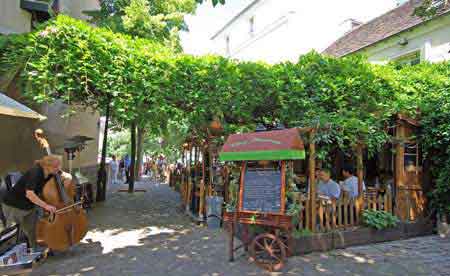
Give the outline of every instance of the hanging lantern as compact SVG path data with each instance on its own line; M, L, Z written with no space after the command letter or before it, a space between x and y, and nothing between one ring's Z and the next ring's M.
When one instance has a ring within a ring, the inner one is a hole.
M209 127L210 133L213 135L218 135L222 133L223 129L220 119L216 116L214 116L212 121L210 122Z

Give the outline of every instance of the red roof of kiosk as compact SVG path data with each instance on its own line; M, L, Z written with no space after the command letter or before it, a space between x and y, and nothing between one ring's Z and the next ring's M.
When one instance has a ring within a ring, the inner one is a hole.
M295 127L291 129L279 130L230 135L224 145L220 154L220 160L225 161L261 160L285 160L304 159L305 155L303 142L300 137L299 132Z

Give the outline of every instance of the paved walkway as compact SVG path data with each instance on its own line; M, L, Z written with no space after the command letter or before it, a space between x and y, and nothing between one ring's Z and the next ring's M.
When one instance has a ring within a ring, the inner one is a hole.
M116 187L110 191L106 202L97 205L90 213L90 230L82 243L78 245L68 252L51 257L44 263L36 268L31 275L163 275L266 275L270 274L249 263L244 252L239 252L236 261L230 264L227 260L227 237L223 230L210 230L192 223L179 209L179 196L166 185L152 183L143 181L138 184L137 188L145 188L147 192L137 192L133 194L118 192ZM303 256L291 257L284 271L271 275L437 275L450 276L450 240L432 236L401 241L349 248L344 250L337 250L326 253L316 253Z

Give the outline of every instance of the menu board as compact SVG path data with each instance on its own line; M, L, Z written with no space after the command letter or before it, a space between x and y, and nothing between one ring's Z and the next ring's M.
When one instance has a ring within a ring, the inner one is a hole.
M281 210L281 172L278 170L250 170L245 173L244 179L242 205L243 211L254 211L266 213L279 213Z

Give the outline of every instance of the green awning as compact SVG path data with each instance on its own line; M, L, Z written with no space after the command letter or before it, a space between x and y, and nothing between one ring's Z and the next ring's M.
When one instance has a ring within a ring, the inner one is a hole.
M219 158L221 161L272 160L294 160L305 159L305 152L303 142L297 129L286 129L282 130L268 131L230 135L224 145L221 152L219 154Z
M256 160L300 160L305 159L305 150L273 150L271 151L255 151L233 152L222 152L220 155L220 161L240 161L247 160L251 161Z

